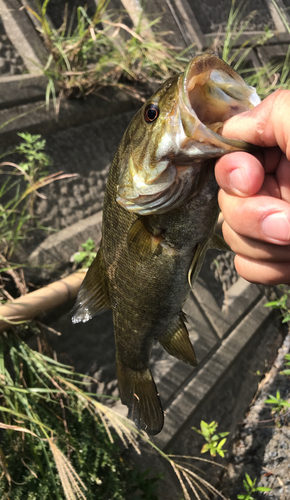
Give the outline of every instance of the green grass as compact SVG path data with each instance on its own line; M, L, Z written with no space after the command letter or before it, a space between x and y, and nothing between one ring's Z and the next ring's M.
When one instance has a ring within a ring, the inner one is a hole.
M72 23L66 13L62 26L57 30L50 25L46 13L49 0L40 5L38 1L38 13L27 7L40 23L42 36L49 52L49 57L43 71L48 78L47 95L47 102L51 96L57 109L57 88L60 89L60 96L78 96L85 95L107 86L119 87L133 95L142 99L140 88L136 90L133 83L161 82L173 74L183 70L187 50L181 52L164 41L163 33L152 32L153 25L158 25L160 18L145 22L141 16L137 27L130 29L123 21L124 13L108 9L109 2L105 0L99 1L93 18L89 18L86 11L83 7L78 7L76 13L77 24L75 30L71 29Z
M284 61L278 62L270 62L264 66L252 68L247 68L247 61L252 50L264 45L276 34L266 26L262 35L250 36L239 45L240 38L245 34L251 21L256 15L255 11L244 18L244 14L245 4L240 3L236 8L235 0L233 0L229 15L227 27L224 39L221 42L222 46L221 57L241 75L249 85L254 86L262 100L277 89L290 89L290 48L288 50ZM289 34L290 28L284 15L274 0L271 1L281 18Z
M63 495L68 499L81 498L89 500L100 498L122 500L134 498L137 490L142 490L142 498L149 500L157 500L155 493L156 478L151 480L145 474L133 469L130 463L126 463L122 458L119 446L115 443L117 434L124 443L130 442L136 447L136 439L130 437L129 428L122 422L115 421L115 431L110 431L105 419L106 408L83 390L83 376L74 373L71 368L29 348L16 334L11 333L0 339L0 390L3 395L0 408L2 428L6 430L0 451L4 473L0 486L0 497L34 499L63 499ZM10 371L7 366L14 367Z
M123 459L117 441L124 446L130 445L139 453L138 439L141 439L155 449L172 467L180 482L185 500L190 500L188 489L194 493L197 499L201 499L207 490L218 495L224 499L223 495L195 472L191 462L194 457L176 457L167 455L156 447L145 434L137 430L132 422L116 413L92 394L87 392L83 375L75 373L71 367L60 363L45 354L31 350L15 331L0 336L0 388L2 395L0 408L1 422L0 427L6 431L0 450L0 460L3 470L3 477L0 486L1 498L25 498L29 500L40 499L63 499L72 500L83 498L88 500L99 499L134 500L138 499L157 500L155 493L157 476L150 479L147 473L138 471ZM40 349L45 349L46 343L39 336ZM34 326L33 334L40 335Z
M51 163L49 158L44 151L45 145L45 140L42 140L40 135L32 135L28 133L19 133L18 135L22 138L22 142L6 155L17 153L22 160L19 164L9 161L3 161L0 165L0 255L5 261L10 259L18 245L20 241L24 241L27 237L29 232L33 230L36 226L40 227L34 215L34 205L36 197L46 198L38 191L43 187L58 180L68 178L73 176L59 172L48 175L47 168Z

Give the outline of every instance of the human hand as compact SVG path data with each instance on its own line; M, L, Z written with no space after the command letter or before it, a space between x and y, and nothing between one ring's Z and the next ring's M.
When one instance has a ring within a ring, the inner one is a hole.
M251 110L235 116L225 123L222 130L222 135L231 138L237 138L262 147L262 151L254 156L243 152L238 152L227 155L218 160L215 172L217 181L220 187L219 196L219 203L224 217L223 230L224 239L236 253L235 264L238 273L248 281L266 284L290 283L290 95L290 91L279 90L271 95L256 107Z

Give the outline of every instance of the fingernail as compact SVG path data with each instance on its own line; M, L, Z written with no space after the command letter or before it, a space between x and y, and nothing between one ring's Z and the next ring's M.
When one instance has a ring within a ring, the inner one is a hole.
M234 190L238 192L243 194L247 194L248 193L249 185L248 175L244 168L240 167L241 168L237 168L230 173L230 187Z
M290 237L290 226L289 221L284 212L279 212L272 214L263 219L261 226L263 232L266 237L280 241L284 241L285 242L289 241Z

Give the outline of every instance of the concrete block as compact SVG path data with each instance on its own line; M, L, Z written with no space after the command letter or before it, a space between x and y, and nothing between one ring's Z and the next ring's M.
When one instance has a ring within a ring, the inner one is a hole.
M196 299L202 308L210 323L220 338L225 337L237 322L243 318L259 299L262 294L256 286L247 282L241 278L224 293L221 282L217 281L214 276L214 272L211 268L211 264L214 260L217 252L212 250L207 252L205 260L198 278L194 285L193 293Z
M73 253L79 250L81 244L85 242L88 238L92 238L96 243L101 241L102 212L99 212L70 226L56 233L54 233L47 237L32 253L29 258L29 264L33 267L48 265L60 265L58 264L69 262ZM38 270L41 273L47 273L46 268Z
M31 74L27 74L23 75L5 76L0 77L0 109L4 109L23 104L32 103L45 98L46 87L47 83L47 78L43 75L32 76ZM4 116L8 117L8 113Z
M267 300L263 298L258 303L251 311L238 325L228 337L224 340L219 348L196 374L195 373L184 388L183 386L169 407L166 412L165 426L162 432L156 439L157 445L163 449L169 446L171 441L175 438L179 431L186 422L198 408L202 401L206 399L222 377L225 377L227 372L235 361L250 341L256 334L263 323L270 316L271 312L268 308L263 307Z
M41 73L41 68L45 65L48 55L40 36L36 31L33 24L29 18L25 9L21 8L21 4L16 0L0 0L0 14L7 34L11 40L12 43L24 61L27 68L30 73Z
M107 89L103 91L104 99L100 97L91 95L85 99L73 100L67 100L62 103L59 114L57 116L51 106L49 111L47 111L45 102L41 101L21 105L17 105L12 108L0 110L0 137L2 144L12 144L19 141L17 136L17 132L22 131L27 131L34 134L38 133L44 135L50 134L84 124L88 124L100 119L110 117L133 110L137 110L140 106L140 102L135 100L130 99L120 91L116 91L112 89ZM109 103L105 103L105 99L109 99Z

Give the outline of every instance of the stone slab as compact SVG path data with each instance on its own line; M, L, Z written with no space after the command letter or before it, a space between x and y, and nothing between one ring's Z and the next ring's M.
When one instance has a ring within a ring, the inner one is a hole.
M24 75L4 76L0 77L0 110L2 109L11 108L15 106L34 102L45 99L46 88L47 84L47 78L43 75L32 76L31 74L26 74Z
M241 278L227 291L225 295L220 292L217 285L210 277L208 271L207 261L205 259L205 263L195 284L193 292L197 300L202 307L208 319L220 338L225 337L238 321L241 320L259 299L262 294L256 286L247 282Z
M267 300L264 297L239 324L235 329L222 343L220 347L217 351L202 368L188 383L184 389L178 394L166 412L165 425L161 434L156 437L156 444L163 449L169 446L170 442L201 403L210 393L221 378L224 377L227 371L234 362L237 356L241 353L248 343L255 335L262 323L270 316L271 312L268 308L263 307Z
M167 0L167 4L169 5L174 19L177 19L177 26L180 32L182 33L187 45L195 44L195 46L199 51L203 49L205 45L205 40L199 24L198 23L194 12L189 1L185 0Z
M104 118L117 115L132 110L136 110L141 107L141 102L130 98L123 92L111 89L107 89L101 92L104 97L95 96L91 95L84 99L72 100L66 100L61 103L60 110L57 116L51 103L49 111L47 110L45 101L38 101L21 105L17 105L12 108L0 110L0 141L8 145L20 141L17 137L17 132L22 131L27 131L33 134L40 134L45 135L50 134Z
M270 63L275 64L280 63L284 63L288 51L289 45L289 44L282 43L278 45L269 46L265 47L258 47L257 50L258 55L263 65L269 64ZM282 70L282 66L279 71L280 73Z
M217 3L213 3L212 0L205 0L201 3L197 0L191 0L190 5L196 17L198 23L203 34L214 32L216 33L225 32L232 3L231 0L221 0ZM265 24L275 31L276 27L272 18L271 13L265 1L261 0L251 1L246 3L242 2L236 2L235 8L242 7L241 14L241 20L244 20L248 15L256 10L256 14L247 28L247 33L259 31L263 32Z
M267 41L267 47L275 45L284 44L289 44L290 39L290 35L287 33L277 33ZM233 47L240 47L244 45L242 44L248 45L249 40L252 36L256 38L257 36L260 37L264 32L259 31L257 32L253 32L249 35L248 33L242 35L233 42ZM212 34L207 34L204 36L205 40L205 45L202 50L205 50L213 45L217 38L217 32ZM223 39L224 34L219 33L220 38Z
M26 11L18 0L0 0L0 13L6 32L12 43L24 61L28 71L31 73L41 73L41 68L45 65L48 55L43 43L27 14Z
M32 253L29 257L28 262L33 267L48 265L58 265L65 262L69 262L72 254L79 250L81 244L93 236L95 242L100 242L101 237L102 211L99 212L64 229L47 237Z
M276 28L276 31L280 33L286 33L287 29L277 9L272 0L265 0L266 3L270 12ZM285 19L289 26L290 19L289 14L289 6L287 6L287 0L285 1L279 0L275 0L275 2L278 8L283 14L284 19Z

